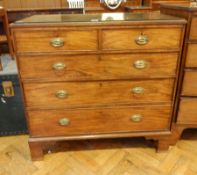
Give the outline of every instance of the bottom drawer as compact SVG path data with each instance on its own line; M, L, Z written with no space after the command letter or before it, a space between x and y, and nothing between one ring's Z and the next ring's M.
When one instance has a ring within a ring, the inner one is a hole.
M31 136L36 136L34 137L43 136L64 136L69 135L92 134L106 133L119 132L127 132L144 131L167 130L169 126L169 122L171 114L171 106L147 106L135 107L125 106L123 107L106 108L86 109L80 109L58 110L28 111L29 124Z
M184 124L197 124L197 98L182 98L180 102L179 111L177 121L177 123Z

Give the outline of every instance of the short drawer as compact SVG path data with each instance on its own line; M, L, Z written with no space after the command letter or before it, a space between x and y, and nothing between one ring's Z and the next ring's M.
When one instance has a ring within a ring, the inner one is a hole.
M81 106L102 105L128 103L137 103L164 102L168 102L172 100L173 79L165 79L161 80L156 80L134 81L106 81L94 82L60 83L26 83L23 85L25 94L26 102L27 107L46 107L50 108L59 107L63 108L71 106Z
M179 110L178 114L177 123L186 124L197 124L197 98L182 98L180 102Z
M151 28L149 29L132 29L112 30L103 30L102 35L102 49L105 50L119 50L138 49L155 49L153 50L160 49L179 49L180 47L181 35L182 33L181 28Z
M182 90L182 95L189 96L197 96L197 71L191 71L187 70L189 71L185 71Z
M32 111L28 111L28 118L29 124L30 134L35 137L46 136L52 136L85 135L104 133L123 132L157 131L168 130L169 128L169 123L171 115L171 106L151 106L131 107L125 106L127 107L105 108L88 109L58 110L52 110L48 111L46 110Z
M172 54L163 53L161 54L110 54L98 56L99 55L65 56L59 56L61 55L53 56L20 56L19 58L20 74L23 79L38 79L58 81L63 80L91 80L114 79L142 78L166 77L170 77L175 76L176 71L178 54Z
M190 68L197 67L197 53L196 55L197 47L197 43L195 44L192 43L188 44L188 47L186 61L186 67L192 67Z
M192 19L191 23L190 36L189 38L192 39L197 39L197 30L196 32L197 24L197 16L194 16Z
M75 30L71 31L63 29L55 29L51 28L52 29L42 29L28 30L30 29L24 30L15 30L14 34L16 45L16 50L18 53L29 52L47 52L68 51L80 51L97 50L97 32L94 30L83 30Z

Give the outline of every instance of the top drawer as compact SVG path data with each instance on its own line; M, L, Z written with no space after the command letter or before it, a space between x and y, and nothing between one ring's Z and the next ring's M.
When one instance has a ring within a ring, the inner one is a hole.
M71 31L64 29L60 29L50 28L52 29L47 29L46 31L42 29L20 30L15 30L14 34L16 45L16 49L18 53L27 52L47 52L68 51L88 51L97 50L97 31L95 30L75 30Z
M181 35L181 28L150 28L148 29L125 29L117 30L119 29L113 30L103 30L102 35L102 49L105 50L119 50L140 49L177 49L180 47Z
M90 30L86 29L82 30L72 30L52 28L46 29L41 29L41 28L21 30L15 29L14 34L16 44L16 50L18 53L33 52L48 52L71 51L97 51L99 42L102 50L144 50L169 49L179 49L181 40L182 28L143 28L121 29L102 29L102 33L99 35L97 30ZM97 36L101 36L99 40Z
M197 39L197 29L196 31L197 25L197 16L192 18L190 33L190 37L188 38L193 39Z

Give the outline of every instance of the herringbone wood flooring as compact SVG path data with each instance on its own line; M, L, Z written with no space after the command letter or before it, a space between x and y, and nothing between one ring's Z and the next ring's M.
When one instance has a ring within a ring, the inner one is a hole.
M142 139L128 139L88 141L82 141L65 143L59 144L59 149L62 150L64 149L68 151L45 155L44 161L31 162L30 157L29 150L27 142L28 136L0 137L0 175L197 175L197 131L195 130L186 135L187 139L183 138L178 142L176 146L171 147L167 152L156 153L150 142L147 142Z

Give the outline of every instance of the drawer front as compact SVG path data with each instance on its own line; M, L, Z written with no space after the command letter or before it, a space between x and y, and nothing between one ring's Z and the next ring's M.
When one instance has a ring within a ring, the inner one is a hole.
M24 88L26 101L26 105L29 107L47 107L51 108L58 107L78 106L82 106L114 104L128 103L155 102L167 102L171 101L172 95L173 79L167 79L163 80L157 80L135 81L115 81L89 82L67 83L31 83L24 84Z
M183 85L182 90L182 95L191 96L197 96L197 71L186 71L184 75Z
M48 52L67 51L80 51L97 50L97 32L93 30L91 31L71 31L58 29L60 30L54 29L49 29L45 31L46 30L37 29L39 30L24 30L26 31L20 30L21 31L15 30L15 33L16 47L18 53L27 52Z
M140 107L126 107L94 109L82 109L66 110L32 111L28 111L28 117L30 132L31 136L55 136L74 135L81 134L79 135L88 134L106 133L121 132L129 132L146 131L167 130L169 126L170 117L171 113L170 106L144 106Z
M23 79L38 79L58 81L59 80L86 80L117 79L140 78L162 77L175 76L178 54L169 54L163 53L161 54L113 54L97 56L98 55L70 56L23 56L19 57L20 74Z
M197 53L196 55L197 47L197 43L195 44L188 44L188 47L186 61L186 67L197 67Z
M197 26L197 16L193 17L192 19L190 33L190 39L197 39L197 31L196 30Z
M151 28L153 29L132 29L112 30L104 30L102 33L102 41L103 41L102 45L102 49L105 50L116 50L139 49L177 49L180 47L181 33L181 28L159 28L155 29Z
M197 98L182 98L180 102L178 117L177 121L178 123L187 124L197 124Z

